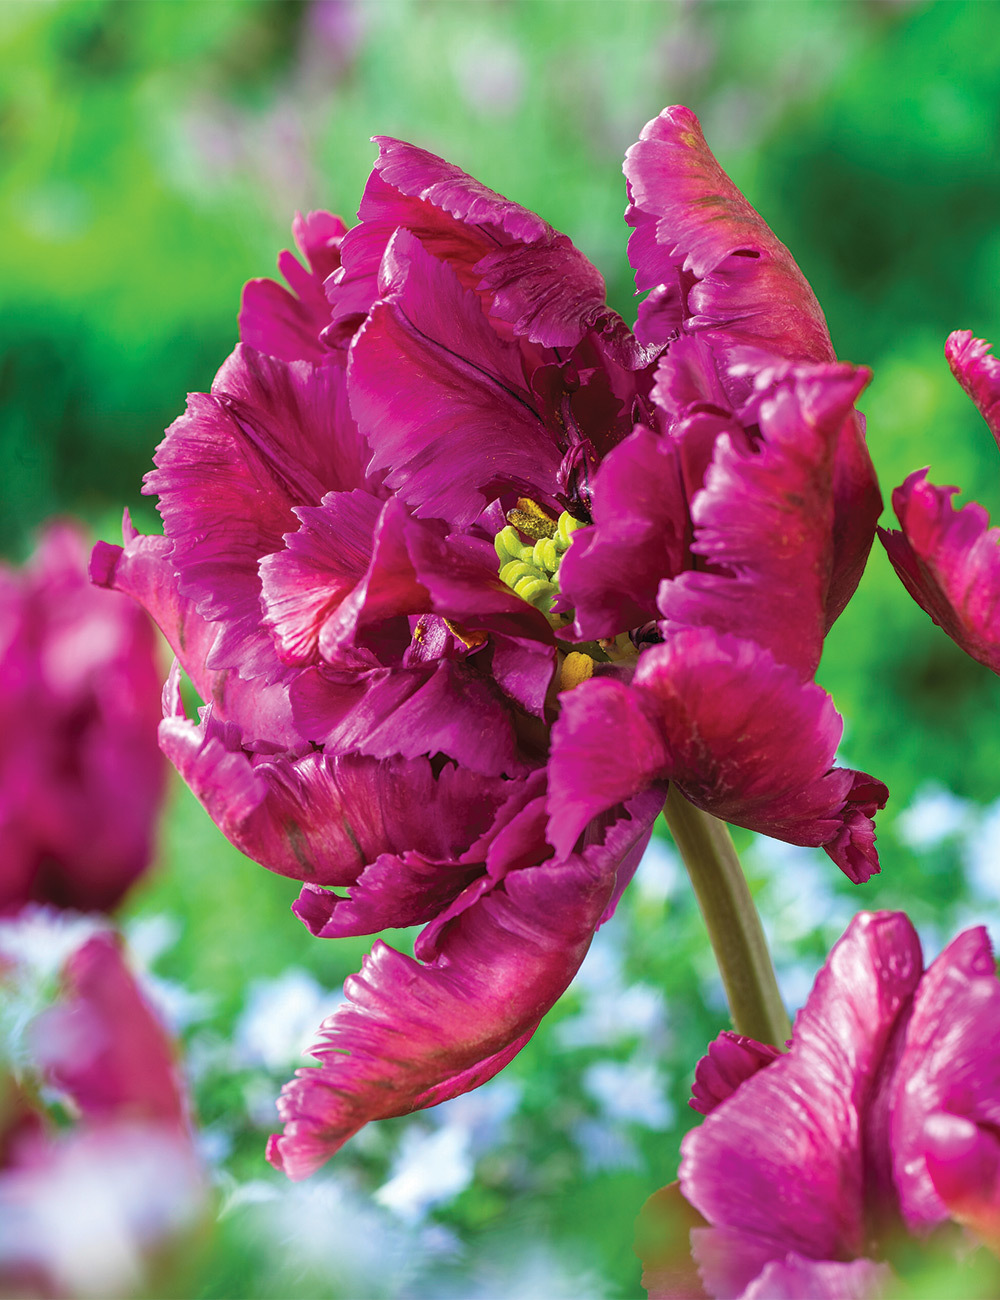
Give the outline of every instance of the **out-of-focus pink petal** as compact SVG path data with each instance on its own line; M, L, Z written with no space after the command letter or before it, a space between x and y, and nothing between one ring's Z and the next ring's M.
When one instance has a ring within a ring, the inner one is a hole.
M893 493L893 503L902 531L878 530L894 568L912 597L968 655L1000 674L1000 530L989 527L989 517L981 505L972 501L956 511L951 499L958 488L937 487L926 480L926 469L913 472Z
M885 1295L893 1278L892 1272L887 1264L868 1259L859 1259L848 1262L809 1259L792 1252L783 1259L769 1262L760 1275L742 1293L738 1300L808 1300L878 1300Z
M1000 446L1000 360L991 355L991 345L984 340L975 338L970 331L954 331L945 344L945 355L953 374L982 415L995 439Z
M841 1260L862 1256L867 1248L864 1199L865 1169L861 1137L864 1104L875 1085L886 1046L921 977L922 961L918 937L903 913L860 913L832 951L796 1021L790 1051L750 1077L683 1140L680 1176L682 1193L720 1233L745 1234L747 1266L741 1285L745 1287L769 1260L782 1261L792 1251L816 1260ZM713 1274L699 1245L702 1274L711 1295L739 1294L739 1286L727 1290ZM731 1278L741 1259L738 1250L712 1251Z
M411 851L442 862L456 858L488 826L504 794L501 783L446 764L436 777L429 760L396 758L383 761L355 754L338 758L313 751L298 758L250 756L241 748L233 727L194 724L174 715L161 722L161 745L221 830L242 852L277 873L323 885L349 885L381 854Z
M939 1112L950 1113L996 1132L1000 1129L1000 986L988 935L982 926L962 932L934 961L920 983L887 1096L893 1176L904 1218L912 1231L926 1230L949 1216L926 1164L925 1133L929 1117ZM969 1190L974 1197L981 1188Z
M185 1126L186 1108L172 1048L165 1031L143 997L125 963L116 936L101 932L87 941L68 959L63 972L65 996L34 1023L32 1037L36 1056L49 1081L69 1093L87 1121L155 1122Z
M834 559L834 460L839 438L869 373L846 365L800 368L760 403L759 420L763 445L753 451L721 433L702 489L690 505L695 532L691 550L709 561L709 570L689 570L674 578L666 571L659 602L661 612L672 623L708 627L748 639L770 650L778 662L794 666L803 679L811 678L820 660L827 623L827 604Z
M709 1047L706 1055L697 1064L689 1107L706 1116L731 1095L747 1079L773 1062L781 1053L778 1048L730 1031L723 1031Z
M436 261L407 231L398 232L386 254L386 294L375 307L351 347L349 378L351 408L374 453L372 465L387 471L385 482L422 515L441 517L458 526L470 525L497 492L513 488L533 495L541 484L554 493L562 453L544 426L532 395L526 390L521 351L495 333L475 296L463 289L451 266Z
M631 684L596 677L561 695L561 714L554 727L550 787L550 835L558 850L565 852L590 816L656 781L673 780L692 803L722 819L797 844L822 845L853 880L861 882L878 869L870 817L888 796L885 787L862 774L832 766L842 725L826 693L750 641L715 636L710 629L684 629L644 651Z
M172 558L179 577L179 593L193 599L201 616L218 624L218 636L207 661L211 668L237 667L244 677L262 676L272 681L283 675L269 631L261 622L259 560L284 547L283 534L298 527L293 508L317 504L328 490L349 491L365 484L366 450L347 408L343 358L336 356L321 364L281 361L240 345L218 373L210 395L192 394L186 413L171 425L154 458L158 468L147 476L145 491L158 494L166 533L174 544Z
M625 219L635 230L628 247L639 291L678 284L686 298L685 329L705 333L724 362L730 349L748 344L794 360L828 362L834 359L825 319L811 289L790 254L722 170L706 144L697 118L689 109L679 106L667 108L643 128L638 142L627 151L624 168L631 198Z
M167 770L154 745L160 677L156 634L145 614L122 596L93 587L87 577L88 544L79 525L55 520L46 527L32 556L21 570L0 565L0 735L0 912L34 900L60 907L111 910L150 863Z
M576 972L613 889L616 869L635 841L647 833L657 805L641 799L607 831L603 843L568 857L514 870L450 923L439 939L437 959L425 966L377 942L360 975L346 981L347 1001L323 1024L321 1041L314 1050L320 1068L300 1070L283 1091L279 1104L285 1132L271 1141L269 1159L294 1179L309 1176L367 1121L408 1112L446 1099L485 1081L513 1057Z
M340 218L321 210L305 215L297 214L293 226L296 243L310 265L307 271L287 249L279 256L278 265L292 292L270 279L253 279L244 286L239 320L240 340L257 350L286 361L301 360L320 361L328 352L318 337L331 322L331 310L323 286L324 280L340 266L340 245L347 228Z

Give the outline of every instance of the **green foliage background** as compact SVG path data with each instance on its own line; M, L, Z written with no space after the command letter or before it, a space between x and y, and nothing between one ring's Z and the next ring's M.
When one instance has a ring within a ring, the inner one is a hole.
M922 4L851 0L719 0L715 3L655 3L651 0L390 0L341 6L339 39L317 37L318 9L294 0L83 0L24 3L0 3L0 550L18 560L30 549L32 531L52 512L73 512L110 539L126 502L147 531L158 524L138 485L164 427L182 411L186 391L205 389L233 343L241 285L271 270L295 209L322 206L352 217L374 154L370 134L398 134L444 155L567 231L604 272L613 304L630 316L632 287L625 252L623 151L664 104L684 101L697 111L720 160L796 256L824 305L839 355L874 368L865 399L871 449L887 496L910 470L930 462L935 477L996 508L997 448L946 369L941 347L953 327L1000 340L1000 22L992 0ZM831 634L820 677L846 718L844 758L888 781L893 802L880 824L884 875L861 890L835 879L828 887L857 907L903 907L937 936L975 907L956 846L920 855L894 833L894 817L929 780L982 805L1000 796L996 680L954 648L909 600L877 546L857 597ZM555 1014L511 1069L525 1089L514 1137L533 1173L513 1179L489 1167L437 1216L469 1244L552 1240L602 1280L605 1295L639 1294L631 1224L645 1195L673 1176L692 1064L725 1019L704 988L704 940L691 902L681 895L667 909L626 901L630 973L667 992L672 1035L663 1052L680 1118L671 1130L642 1136L642 1168L586 1173L560 1119L583 1105L577 1079L585 1060L555 1043ZM332 988L358 963L365 944L312 942L287 911L296 891L231 850L186 792L177 790L165 823L160 867L127 908L132 918L165 912L183 923L161 972L212 999L205 1033L225 1039L251 980L300 965ZM189 1264L189 1293L208 1296L349 1295L342 1284L278 1257L230 1215ZM197 1095L203 1123L230 1125L229 1178L264 1178L261 1131L242 1116L241 1080L208 1070ZM378 1185L389 1156L376 1142L351 1165L361 1188ZM834 936L818 924L795 938L797 957L815 969ZM780 908L780 889L761 871L762 906Z

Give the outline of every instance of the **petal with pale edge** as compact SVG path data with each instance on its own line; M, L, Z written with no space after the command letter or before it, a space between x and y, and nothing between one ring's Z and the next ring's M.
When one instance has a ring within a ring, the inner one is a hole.
M708 148L697 118L687 107L669 107L644 127L638 142L627 151L624 169L631 198L625 219L634 229L628 248L639 292L679 283L687 298L685 329L704 332L725 358L731 347L750 345L796 360L826 362L834 359L825 319L813 293L791 255L729 179Z
M995 439L1000 446L1000 360L990 354L991 345L984 340L975 338L970 331L954 331L945 344L945 354L953 374L974 403L986 422Z
M154 458L158 469L148 474L144 491L157 494L166 534L174 544L173 558L181 594L193 599L201 616L218 624L218 635L207 662L211 668L237 667L245 677L279 678L283 673L269 632L261 621L259 560L284 547L283 535L298 526L293 508L318 504L326 492L364 486L367 453L347 408L343 358L335 357L325 363L284 362L240 345L219 371L210 395L192 394L186 413L171 425Z
M160 727L160 744L226 837L245 854L277 873L319 884L349 885L383 853L397 854L410 850L444 862L457 857L487 827L504 795L501 784L447 764L436 778L429 760L396 758L383 761L355 754L337 758L312 751L299 758L250 756L240 747L237 729L215 724L211 718L199 727L177 715L165 718Z
M517 345L500 338L487 319L476 296L463 288L450 266L436 260L406 231L396 233L384 259L386 296L376 304L350 348L349 379L351 410L373 450L373 466L388 471L385 481L421 514L444 518L458 526L470 525L498 491L514 488L530 495L554 493L561 455L554 436L547 431L525 382L521 353Z
M438 938L436 959L424 965L377 941L362 970L345 983L346 1001L324 1022L316 1049L319 1068L299 1070L283 1090L278 1107L286 1129L269 1143L268 1158L295 1180L310 1175L366 1122L409 1112L451 1098L490 1079L518 1052L577 971L613 890L618 867L647 835L660 803L641 797L607 831L603 842L577 854L512 871L453 919ZM540 841L539 858L549 851Z
M988 936L983 926L962 932L932 963L919 985L887 1097L893 1177L905 1220L913 1232L929 1229L949 1216L949 1210L937 1192L927 1164L927 1125L938 1112L959 1117L993 1136L1000 1130L1000 983ZM990 1136L980 1152L996 1151L996 1137ZM984 1189L971 1186L967 1189L971 1199Z
M550 790L550 836L559 851L566 852L591 816L657 781L673 780L690 802L722 819L796 844L822 846L851 879L859 883L878 870L872 817L888 796L884 785L863 774L832 766L842 725L827 694L752 642L717 636L709 629L683 629L643 652L631 684L608 678L594 678L561 695L561 714L553 729Z
M867 1243L864 1198L865 1177L861 1137L864 1109L875 1087L889 1038L920 981L922 962L919 940L909 920L902 913L860 913L834 947L796 1021L790 1051L750 1077L683 1140L679 1182L685 1198L714 1226L699 1231L696 1252L705 1286L712 1295L741 1295L770 1261L782 1262L791 1251L822 1262L863 1257Z
M934 486L926 480L926 470L915 471L893 493L893 505L901 526L901 531L878 530L894 569L913 598L965 653L1000 674L1000 528L990 528L988 515L982 506L972 501L957 510L951 500L958 488Z
M324 280L340 266L340 244L347 228L341 219L325 211L314 211L303 217L298 213L292 226L296 242L309 264L308 271L287 249L278 257L278 267L292 291L265 277L251 280L244 287L239 318L240 339L256 350L287 361L300 360L320 361L327 355L327 349L318 338L331 321L331 309L324 290Z
M794 667L803 679L811 678L818 664L827 627L827 602L834 561L834 462L840 436L869 372L846 365L797 368L776 384L758 408L762 445L754 451L721 433L702 488L690 504L695 532L691 550L709 561L710 570L689 570L662 584L659 609L671 623L709 627L754 641L772 652L777 661Z

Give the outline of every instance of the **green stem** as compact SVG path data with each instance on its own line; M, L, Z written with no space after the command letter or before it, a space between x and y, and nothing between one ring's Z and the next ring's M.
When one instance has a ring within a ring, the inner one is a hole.
M778 990L773 966L758 914L725 823L689 803L672 782L664 810L667 823L688 870L720 970L736 1032L782 1048L791 1033L791 1026Z

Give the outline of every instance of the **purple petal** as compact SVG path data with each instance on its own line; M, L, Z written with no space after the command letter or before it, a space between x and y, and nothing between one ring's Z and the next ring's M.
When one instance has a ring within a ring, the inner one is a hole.
M398 854L408 850L444 862L458 857L489 825L501 797L498 784L447 764L436 779L427 759L391 759L383 761L356 755L337 758L313 752L296 759L247 755L233 729L208 722L200 727L174 715L161 723L161 745L223 833L245 854L277 873L323 885L352 885L366 866L385 853Z
M347 229L340 218L318 210L303 217L298 213L293 226L296 243L309 262L307 271L287 249L279 256L278 265L292 292L270 279L253 279L244 286L239 321L240 339L256 350L287 361L301 360L320 361L329 353L318 337L331 322L331 310L323 286L324 280L340 266L340 243Z
M689 525L679 458L675 444L640 425L601 463L593 487L594 527L577 531L559 569L560 591L574 611L573 635L581 639L612 637L656 618L656 597L661 580L676 575L686 564Z
M428 254L413 237L401 230L386 253L389 279L384 299L377 304L351 347L350 372L351 409L374 452L372 465L388 471L385 481L421 514L446 518L457 526L471 525L492 497L511 487L533 495L541 484L551 496L562 456L553 436L547 432L525 383L520 350L494 332L475 296L463 289L453 270Z
M906 1222L914 1232L934 1226L948 1216L927 1167L925 1146L928 1118L938 1112L947 1112L996 1131L1000 1126L1000 1041L996 1032L1000 1019L1000 984L987 933L980 927L963 932L943 951L924 976L914 998L913 1010L888 1095L894 1180Z
M360 224L346 236L343 246L343 271L329 288L336 318L344 320L368 312L378 295L377 278L382 257L397 227L410 231L433 256L449 263L464 287L479 292L491 317L508 325L514 334L546 347L574 347L591 328L603 333L623 356L636 350L625 322L606 306L606 288L602 276L573 244L534 214L490 190L453 165L410 144L377 136L380 153L359 208Z
M292 1178L307 1177L368 1121L406 1113L462 1093L491 1077L516 1053L575 974L614 886L615 870L636 839L645 834L656 810L646 801L613 825L602 844L567 858L513 871L454 920L440 938L438 957L426 966L377 942L361 973L345 982L346 1002L324 1023L316 1050L319 1069L301 1069L284 1089L278 1105L286 1130L269 1145L268 1158Z
M984 340L975 338L970 331L954 331L945 344L945 354L953 374L974 403L1000 446L1000 360L990 355L991 345Z
M485 775L519 775L526 766L520 755L509 702L488 678L462 662L444 659L412 667L378 670L340 681L316 669L305 670L292 685L291 694L296 721L305 736L335 755L357 752L379 758L444 754Z
M749 344L795 360L825 362L834 360L825 319L811 289L789 253L721 169L704 140L698 120L690 110L679 106L668 108L643 128L638 142L626 153L625 169L631 201L625 219L635 230L628 247L639 291L678 284L687 298L685 329L705 333L724 359L732 348Z
M815 683L802 683L793 669L777 664L769 652L750 642L715 636L707 629L690 629L670 634L664 643L643 651L631 686L612 679L592 679L561 695L561 714L553 730L550 797L552 843L565 852L590 816L656 781L673 780L692 803L724 820L797 844L821 845L856 883L878 870L870 818L887 796L884 786L865 775L832 766L842 724L828 696ZM607 753L615 752L616 763L607 763Z
M893 493L893 503L902 531L878 531L895 570L912 597L968 655L1000 674L1000 548L997 543L1000 530L990 528L988 515L981 505L972 501L956 511L951 499L958 488L937 487L926 480L926 470L915 471Z
M284 548L283 535L297 526L294 507L317 504L328 490L349 490L365 484L365 448L347 410L343 360L336 357L319 366L303 361L287 363L240 345L217 375L211 395L192 395L186 414L173 423L156 453L157 470L147 476L145 491L158 494L166 533L174 544L173 559L178 572L180 594L193 598L202 617L219 623L218 637L207 662L211 668L238 667L244 676L282 676L270 633L261 623L259 561L266 555Z
M708 559L711 570L688 571L662 584L659 609L671 623L708 627L753 641L770 650L778 662L795 667L803 679L811 678L820 660L827 623L827 601L833 566L834 520L833 469L838 439L869 373L844 365L799 369L791 380L782 383L760 404L759 417L763 446L753 452L722 432L702 490L693 499L691 512L696 532L691 551Z
M706 1116L731 1095L747 1079L770 1064L782 1054L778 1048L730 1031L723 1031L709 1047L706 1056L697 1064L689 1107Z
M397 855L381 855L364 870L345 897L310 884L305 885L292 910L315 937L332 938L376 933L382 929L428 923L451 903L471 881L482 873L482 864L461 862L454 863L431 861L418 854L407 851Z
M902 913L860 913L832 951L796 1021L790 1051L748 1079L683 1140L680 1176L682 1193L718 1230L745 1235L749 1253L743 1287L759 1273L765 1258L782 1261L791 1250L818 1261L858 1257L866 1248L861 1108L874 1087L889 1037L919 982L922 964L919 942L910 922ZM711 1294L738 1294L739 1288L724 1292L709 1275L699 1246L703 1275ZM739 1262L732 1252L722 1253L730 1271Z
M371 561L375 533L384 502L366 491L328 493L319 505L299 507L296 512L302 522L297 532L286 534L285 548L261 559L259 567L265 624L272 630L281 661L291 664L317 663L323 630L365 573Z
M217 635L217 627L197 614L192 600L180 594L172 557L172 547L169 538L137 534L126 511L123 527L124 548L98 542L91 559L92 582L124 593L143 606L163 632L202 699L212 702L217 718L236 724L245 736L272 748L287 749L302 743L302 737L292 718L287 687L281 684L266 685L260 681L246 682L233 672L208 670L206 660Z

